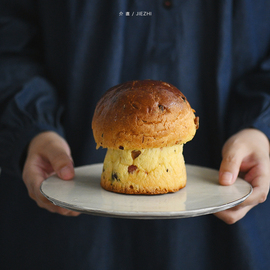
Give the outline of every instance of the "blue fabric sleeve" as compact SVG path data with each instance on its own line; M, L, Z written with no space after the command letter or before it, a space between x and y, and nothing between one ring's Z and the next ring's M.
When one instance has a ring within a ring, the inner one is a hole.
M60 124L61 108L58 101L56 89L46 78L42 62L42 52L40 44L38 23L35 20L33 14L28 14L24 12L33 10L32 1L23 1L24 4L15 5L15 1L5 2L0 5L0 105L0 167L13 173L20 174L21 170L20 162L24 151L32 138L40 132L47 130L54 130L63 136L63 131ZM9 9L7 3L11 3L15 6ZM29 4L32 8L27 8L23 5Z
M228 107L229 113L229 117L227 118L228 124L230 128L230 135L242 129L252 127L261 130L270 140L270 56L261 62L257 69L251 72L246 74L236 82L232 92L231 99L231 103Z

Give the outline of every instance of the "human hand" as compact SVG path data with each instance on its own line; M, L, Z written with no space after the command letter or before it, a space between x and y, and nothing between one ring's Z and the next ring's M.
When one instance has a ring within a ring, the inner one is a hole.
M28 147L28 152L23 171L23 180L28 190L29 196L34 200L35 200L39 207L49 210L50 212L57 213L68 216L76 216L80 213L62 208L53 204L41 194L40 189L41 183L50 176L56 173L62 180L71 180L74 176L74 168L69 146L65 140L55 132L47 131L49 132L43 132L33 138Z
M269 191L270 181L269 140L261 131L254 129L244 129L228 139L228 141L224 144L222 152L223 160L222 160L219 172L219 181L221 185L230 185L234 183L239 173L239 176L251 184L253 188L252 194L242 203L232 208L215 214L219 218L229 224L233 224L245 216L248 211L258 204L264 202L266 199Z

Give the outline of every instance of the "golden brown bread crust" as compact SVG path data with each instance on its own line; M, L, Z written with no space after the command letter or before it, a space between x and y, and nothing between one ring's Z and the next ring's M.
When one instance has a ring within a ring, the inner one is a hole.
M141 81L131 81L113 87L106 92L97 104L92 122L93 134L98 147L117 149L141 149L171 146L177 144L183 144L192 139L195 135L198 123L198 118L196 118L192 109L186 98L177 88L170 84L161 81L147 80Z

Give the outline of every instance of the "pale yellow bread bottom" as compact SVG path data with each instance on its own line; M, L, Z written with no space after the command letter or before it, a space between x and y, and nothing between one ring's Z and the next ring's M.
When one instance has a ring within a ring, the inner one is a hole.
M186 170L183 155L183 145L175 145L170 147L134 150L108 149L104 161L103 171L101 177L101 185L104 189L115 192L129 194L161 194L171 192L175 192L186 186Z

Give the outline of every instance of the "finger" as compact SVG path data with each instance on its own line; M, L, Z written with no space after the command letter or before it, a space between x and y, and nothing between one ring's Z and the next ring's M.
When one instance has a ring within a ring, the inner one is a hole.
M233 184L236 179L238 174L239 174L239 170L241 163L241 158L242 157L229 155L224 157L221 163L219 171L219 183L222 185L229 185Z
M26 162L24 167L23 174L23 180L27 188L30 197L34 200L35 200L38 206L47 210L53 213L57 213L62 215L71 216L77 216L81 213L65 209L55 205L46 198L44 197L40 191L40 187L45 177L45 175L42 169L37 166L30 166L33 162L30 157Z
M259 199L260 197L260 192L256 190L244 201L244 202L232 208L216 213L215 212L215 216L216 216L228 224L233 224L244 217L247 213L249 211L259 203L258 197Z
M223 151L223 158L220 166L219 173L219 183L222 185L230 185L234 183L239 173L240 167L244 157L246 156L246 149L242 147L240 146L242 145L236 145L232 147L230 146L232 145L228 144L224 146Z
M260 169L256 170L254 169L253 175L257 175L258 173L258 176L253 179L251 183L252 183L253 189L252 194L242 203L232 208L215 214L216 216L225 222L229 224L232 224L236 222L245 216L247 212L257 205L264 202L267 198L267 197L269 190L269 182L270 182L266 174L259 174L263 171L265 171L266 166L262 166L262 171Z
M61 179L65 180L69 180L73 178L75 174L74 171L74 167L72 159L68 150L63 148L61 145L55 144L50 144L48 148L45 150L44 155L47 156L49 163L52 165L53 169Z
M247 181L252 185L253 189L251 196L250 195L246 201L245 199L244 205L256 205L265 201L267 197L269 191L270 181L269 177L270 175L270 165L269 158L270 157L267 156L263 157L256 157L255 160L256 160L255 165L253 165L245 175L244 178Z
M219 212L215 213L214 215L225 222L226 223L230 225L235 223L244 217L253 207L254 206L250 206L242 207L240 205L233 208Z
M260 203L263 203L267 198L269 190L269 181L268 177L262 176L258 177L257 177L251 181L251 183L253 187L253 191L252 193L247 199L244 203L246 204L244 205L256 205Z
M28 156L31 156L33 154L38 154L52 166L52 170L57 173L57 174L61 179L66 180L72 179L74 176L74 170L73 161L71 156L70 149L66 141L60 136L56 132L43 132L36 136L31 142L29 146L28 152Z

